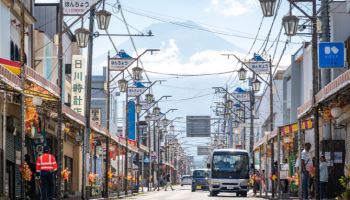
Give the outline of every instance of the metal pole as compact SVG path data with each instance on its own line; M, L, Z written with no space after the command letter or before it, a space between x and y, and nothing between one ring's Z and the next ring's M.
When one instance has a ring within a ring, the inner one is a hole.
M158 154L156 155L158 155L157 164L157 180L158 180L157 184L158 188L157 186L157 191L159 191L160 187L160 172L159 174L160 170L160 140L161 130L158 130L158 134L157 137L158 135L157 150Z
M140 121L140 114L138 111L136 114L136 121L137 119L136 125L136 129L137 143L137 147L139 150L140 144L140 129L139 131L140 127L139 125ZM140 168L140 161L139 163L140 155L140 150L136 155L136 160L138 167L138 171L136 177L137 193L139 193L139 184ZM137 96L136 100L138 105L140 102L140 96ZM141 170L143 170L142 168Z
M277 134L277 150L278 148L277 157L278 155L277 160L277 172L278 172L277 176L278 180L277 185L277 199L280 199L280 166L281 158L280 160L281 154L280 150L281 148L281 133L279 128Z
M260 177L260 197L262 197L262 182L263 178L262 175L263 177L262 170L262 160L261 151L262 153L261 148L261 144L259 147L259 163Z
M107 100L106 104L107 110L106 115L106 120L107 134L110 134L110 95L111 97L110 90L110 61L110 53L108 50L108 56L107 61L108 59L107 68L107 90ZM109 180L108 174L109 170L109 160L110 162L109 153L109 139L110 138L106 137L106 151L105 176L105 192L104 197L108 198L109 196L109 186L108 188Z
M121 187L120 178L120 146L118 142L117 143L116 145L117 149L117 177L118 175L117 180L118 181L117 184L118 184L117 191L117 196L119 199L120 195L120 185Z
M4 97L3 102L3 122L2 139L2 169L1 174L3 178L1 180L1 193L7 196L7 194L5 194L6 186L5 186L6 168L6 146L7 124L7 97L6 99L7 94L6 91L4 91L3 96Z
M270 77L269 81L270 99L270 129L271 133L270 133L271 135L274 129L274 125L273 122L274 118L273 109L273 79L272 68L271 57L269 60L269 75ZM272 139L271 142L271 172L274 172L274 139ZM274 198L275 194L275 181L271 181L272 191L272 198ZM278 164L279 166L279 163Z
M319 106L315 105L316 101L315 97L317 93L319 88L318 87L319 79L318 75L317 48L317 42L318 44L317 37L317 7L316 0L312 0L312 9L313 13L312 18L312 26L313 31L312 32L312 69L313 81L312 79L313 85L313 94L314 116L314 127L315 135L314 139L315 147L315 166L316 164L315 171L315 189L316 199L320 199L319 186L319 151L319 118L318 107Z
M250 142L249 147L249 152L251 153L253 152L254 138L254 112L253 114L254 110L254 91L252 90L250 90L250 129L249 144ZM254 158L253 160L253 164L255 164L254 162Z
M21 8L21 13L20 34L20 55L21 74L21 84L22 88L21 101L21 144L22 147L21 150L21 164L25 163L24 162L24 157L25 151L24 153L25 141L25 108L25 92L24 94L25 82L26 78L25 77L25 51L24 53L25 46L24 42L25 38L25 28L24 9L24 5L22 1ZM25 184L24 179L22 179L21 184L21 197L24 198L25 196ZM60 100L59 98L59 102L60 104Z
M268 148L267 150L268 146L267 141L267 137L266 137L264 142L265 148L265 171L264 175L265 183L265 196L267 199L268 195L268 177L267 166L268 168L267 156Z
M148 142L149 152L148 157L149 155L149 161L148 163L149 167L148 182L148 189L146 190L150 191L151 177L151 162L152 164L151 159L151 136L150 123L148 123Z
M86 137L86 133L85 135L84 131L82 127L80 130L82 138L82 183L81 194L82 200L86 199L86 186L85 188L86 180L86 154L84 153L86 150L86 146L88 139Z
M302 137L302 130L301 121L299 118L298 123L298 154L296 162L299 162L298 175L299 179L298 188L298 195L299 199L302 199L302 180L302 168L301 159Z
M155 121L153 121L153 150L155 153L156 149L156 132ZM155 163L153 163L152 166L152 170L153 184L155 183L156 178L154 177Z
M92 69L92 65L93 45L93 35L91 34L89 35L88 50L88 59L87 66L86 88L86 93L85 114L85 130L86 138L87 138L89 142L86 142L86 147L84 148L86 152L84 152L85 154L90 153L90 136L91 132L90 121L91 99L91 85ZM89 25L89 29L90 33L92 33L94 28L95 5L94 4L91 8L90 12ZM90 162L89 168L89 172L91 172L92 166L92 157L90 154L89 159L89 164ZM85 193L87 193L86 189L84 194L86 197L86 199L89 199L89 195ZM83 182L83 187L86 188L86 183L87 182ZM86 165L86 161L82 164Z
M125 155L124 172L124 187L125 195L129 194L128 193L128 179L127 181L128 175L128 138L129 130L128 113L128 85L126 88L125 94L126 104L125 111L125 128L126 126L125 133L125 145L126 143L125 150Z

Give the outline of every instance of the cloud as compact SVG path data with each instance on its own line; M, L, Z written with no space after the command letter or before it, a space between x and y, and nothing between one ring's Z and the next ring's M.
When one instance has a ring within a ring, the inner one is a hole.
M232 52L211 50L207 50L198 52L194 54L184 63L179 59L181 51L176 44L176 40L171 39L170 40L162 43L161 51L152 55L144 55L142 59L145 69L151 71L164 73L181 74L192 74L215 73L229 71L236 69L236 61L232 56L228 60L226 56L222 56L222 54L229 53L234 53L240 57L244 56L240 53L236 52ZM141 52L144 50L140 49L137 51Z
M237 16L245 14L252 11L256 6L257 5L255 0L212 0L211 3L211 9L205 9L206 13L207 12L210 10L212 10L224 16Z

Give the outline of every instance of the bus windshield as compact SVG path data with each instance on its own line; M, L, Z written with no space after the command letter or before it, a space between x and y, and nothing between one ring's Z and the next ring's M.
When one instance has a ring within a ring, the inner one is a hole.
M245 179L249 177L249 161L248 154L244 153L232 152L218 152L213 155L213 172L212 177L219 176L216 178L232 178Z

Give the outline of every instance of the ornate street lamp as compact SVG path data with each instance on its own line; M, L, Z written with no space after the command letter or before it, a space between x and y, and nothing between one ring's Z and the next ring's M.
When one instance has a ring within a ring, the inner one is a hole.
M135 66L132 70L133 74L133 79L136 80L141 80L141 77L143 69L137 66L136 68Z
M241 67L238 71L239 80L245 80L246 78L247 71L248 70L244 69L244 67Z
M150 93L149 93L145 95L146 100L149 104L150 103L153 101L154 95Z
M227 112L224 114L226 119L228 119L230 117L231 113L229 112Z
M236 111L238 116L238 117L242 119L244 116L244 110L243 109L239 107Z
M118 82L119 91L122 92L126 92L128 81L123 78L124 79L120 79Z
M257 79L255 79L252 83L253 90L254 92L258 92L260 90L261 82Z
M89 30L82 27L75 30L75 36L77 44L77 45L79 48L83 48L87 47L89 38L90 32Z
M160 112L160 108L157 106L153 108L153 115L158 116L159 116Z
M103 9L104 10L97 11L95 15L96 15L97 24L99 29L102 30L107 30L108 28L111 16L111 13Z
M172 123L169 127L169 130L172 132L174 132L175 128L173 124Z
M260 0L260 3L264 17L270 17L274 15L276 3L276 0Z
M141 113L142 109L142 104L138 103L136 105L136 113Z
M165 117L166 118L162 119L162 124L164 128L166 128L169 122L167 118Z
M232 109L233 105L233 101L230 99L229 99L226 101L226 105L228 109Z
M232 122L233 129L234 128L238 128L239 124L239 121L235 120Z
M149 124L151 120L151 116L150 115L146 115L145 118L146 123Z
M285 16L282 19L282 23L284 27L285 31L285 34L288 36L292 36L296 35L298 27L299 18L293 15L290 14Z

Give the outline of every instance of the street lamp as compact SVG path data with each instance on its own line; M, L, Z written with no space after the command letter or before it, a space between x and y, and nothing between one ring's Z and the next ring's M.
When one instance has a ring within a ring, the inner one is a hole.
M146 120L147 124L149 124L151 120L151 116L150 115L146 115L145 118L145 122Z
M244 69L243 65L238 71L239 80L245 80L246 78L247 71L248 70Z
M123 79L118 80L118 85L120 92L126 92L128 81L123 78Z
M160 112L160 108L157 106L153 108L153 115L158 116L159 116Z
M254 92L258 92L260 90L261 82L257 79L255 79L252 83L253 90Z
M275 8L276 4L276 0L260 0L260 3L264 17L270 17L274 15Z
M244 110L241 108L239 108L235 111L237 112L237 116L242 119L244 116Z
M230 99L229 99L226 101L226 105L228 109L232 109L233 105L233 101Z
M230 117L231 113L229 112L227 112L224 114L226 119L228 119Z
M145 95L146 100L149 104L150 103L153 101L154 97L154 95L150 93L149 93Z
M142 109L142 104L138 103L136 105L136 113L139 113L137 114L141 113Z
M99 29L102 30L107 30L109 25L109 22L111 17L111 13L103 9L104 10L97 11L95 15L96 15L97 23Z
M236 120L232 122L233 129L234 128L238 128L239 124L239 121Z
M169 121L168 120L166 117L163 119L162 120L162 124L165 129L166 127L167 126Z
M169 130L172 132L174 132L175 128L173 124L172 123L169 127Z
M282 19L282 23L284 27L285 31L285 34L288 36L292 36L296 35L297 30L298 26L299 18L296 16L290 14L285 16Z
M77 45L79 48L83 48L87 47L89 38L90 32L89 30L82 27L80 28L79 28L75 30L75 34Z
M141 76L143 69L137 66L138 67L134 67L132 70L133 74L133 79L136 80L141 80Z

